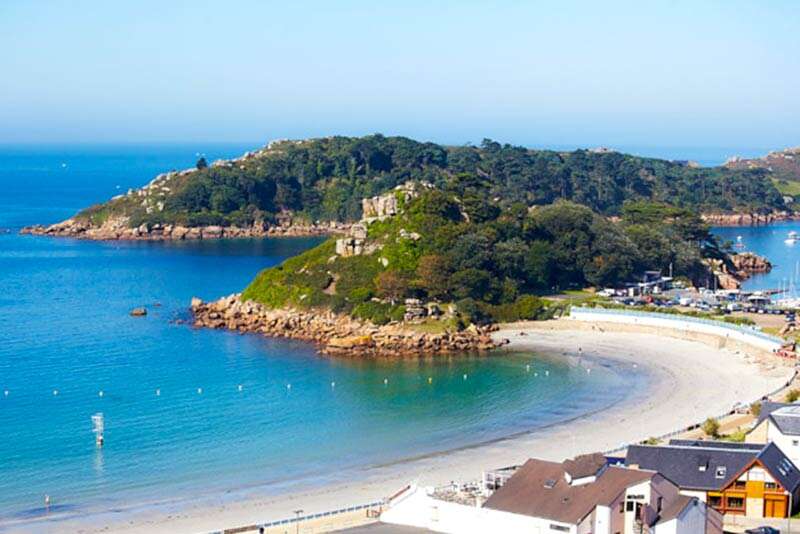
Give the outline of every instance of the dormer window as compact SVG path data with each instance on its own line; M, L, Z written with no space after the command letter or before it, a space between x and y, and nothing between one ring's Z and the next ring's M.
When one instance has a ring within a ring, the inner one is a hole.
M709 458L705 456L700 456L697 460L697 465L698 469L700 472L704 472L707 470L709 462Z
M724 479L726 476L727 470L726 466L717 466L715 475L717 479Z

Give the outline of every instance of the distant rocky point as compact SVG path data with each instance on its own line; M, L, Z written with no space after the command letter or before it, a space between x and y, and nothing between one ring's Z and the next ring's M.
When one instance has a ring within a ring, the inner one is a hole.
M727 168L737 170L743 170L764 169L770 172L776 179L794 181L800 180L800 147L795 147L777 151L773 151L762 157L754 158L744 158L736 156L727 160L724 165Z

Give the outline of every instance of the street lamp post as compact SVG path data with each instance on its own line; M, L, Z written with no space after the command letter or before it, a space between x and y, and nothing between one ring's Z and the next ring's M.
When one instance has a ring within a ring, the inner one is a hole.
M300 519L300 515L304 512L303 511L302 509L298 509L293 511L293 512L296 516L296 533L299 534Z

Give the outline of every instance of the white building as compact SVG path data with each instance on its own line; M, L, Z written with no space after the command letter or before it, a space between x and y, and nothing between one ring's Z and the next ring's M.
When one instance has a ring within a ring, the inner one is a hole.
M419 527L439 532L456 533L503 532L590 534L637 534L644 531L654 534L722 534L722 516L698 499L680 494L678 487L656 472L608 466L601 455L589 455L561 463L530 459L481 506L471 506L435 499L431 491L413 487L394 499L380 518L385 522Z
M790 405L776 406L761 418L756 426L747 437L747 441L757 443L774 442L789 459L796 465L800 466L800 405ZM763 403L762 410L766 408L773 408L772 403Z

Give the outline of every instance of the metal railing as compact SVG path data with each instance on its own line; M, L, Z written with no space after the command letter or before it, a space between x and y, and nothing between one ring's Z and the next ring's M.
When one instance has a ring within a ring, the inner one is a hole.
M681 321L698 324L702 324L725 329L756 337L768 341L780 344L783 344L783 339L779 337L767 334L758 330L754 327L743 326L716 320L689 316L634 310L621 310L598 307L572 307L573 311L608 315L640 317L671 320L677 322Z
M374 502L346 507L334 510L299 516L239 527L208 532L207 534L233 534L242 532L259 531L259 530L300 523L307 521L329 517L336 515L382 507L386 504L384 500L374 501Z

